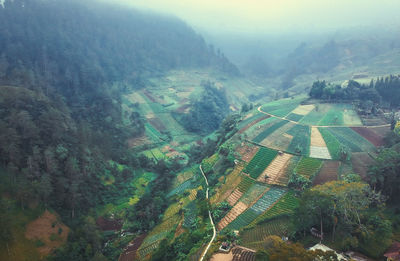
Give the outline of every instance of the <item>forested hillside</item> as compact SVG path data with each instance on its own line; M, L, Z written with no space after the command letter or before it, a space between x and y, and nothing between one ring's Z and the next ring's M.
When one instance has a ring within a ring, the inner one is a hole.
M82 232L82 221L89 230L96 229L88 218L94 214L89 212L92 207L117 202L122 197L131 197L136 191L130 184L144 169L160 176L151 188L143 190L145 201L138 205L153 204L151 213L142 213L140 217L154 226L163 210L167 205L167 201L154 201L154 197L161 197L169 187L168 174L173 167L167 166L162 162L154 163L138 159L140 155L128 150L126 139L141 135L144 131L144 119L137 111L128 115L122 109L121 97L129 91L145 88L147 79L173 69L209 68L225 74L238 75L238 70L220 53L216 54L190 27L176 18L124 9L106 4L71 1L38 1L8 0L0 10L0 132L1 182L0 191L2 195L1 210L1 241L7 242L8 254L19 251L16 247L19 235L14 228L18 225L12 217L29 207L50 208L58 212L64 222L72 228L71 243L80 240L82 244L68 247L58 256L71 260L87 260L100 253L101 243L99 234Z

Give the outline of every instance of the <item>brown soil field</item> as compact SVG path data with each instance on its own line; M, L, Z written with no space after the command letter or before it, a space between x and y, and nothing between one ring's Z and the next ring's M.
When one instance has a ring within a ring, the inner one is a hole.
M318 185L320 185L330 181L337 180L338 176L338 171L340 166L340 162L338 161L325 161L318 175L314 178L313 182L313 186Z
M144 240L146 236L146 234L142 234L129 243L127 247L125 248L123 253L120 256L118 260L119 261L132 261L139 260L139 258L137 254L137 251L140 246Z
M122 220L112 220L106 219L103 217L99 217L96 221L96 223L101 230L104 231L110 231L115 230L113 231L120 230L122 227Z
M39 240L45 244L37 249L42 256L47 256L54 250L64 244L67 240L70 229L60 221L58 217L54 214L46 210L41 216L27 225L25 235L26 238L32 240Z
M306 115L314 109L316 107L313 105L299 105L296 109L291 112L297 114L302 115Z
M127 141L129 149L130 148L140 146L151 143L147 137L146 135L142 135L142 136L134 138L128 139Z
M285 173L285 170L289 161L292 157L292 155L284 153L281 155L277 155L276 157L260 176L257 181L265 182L265 181L269 184L277 184L281 185L281 177L282 179ZM287 184L282 184L285 185Z
M352 129L370 142L375 146L378 147L378 146L382 146L384 145L383 136L379 135L378 134L378 133L373 131L372 128L358 127L353 127L350 129Z
M212 256L210 260L211 261L231 261L233 260L233 256L232 251L227 252L229 253L217 253Z
M257 146L245 144L243 143L244 144L240 145L236 148L236 152L238 152L241 156L242 160L246 162L250 162L259 149L259 147Z
M326 144L322 136L317 127L312 127L311 130L311 139L310 146L325 147L326 147Z
M242 213L246 210L248 206L245 204L241 202L238 202L227 214L218 224L218 230L222 230L224 228L235 219Z
M367 170L368 172L368 166L372 164L375 161L367 154L369 153L358 152L360 153L352 153L351 161L353 169L354 172L360 175L363 180L368 181Z
M237 201L241 198L243 194L239 189L235 189L230 195L227 199L227 202L232 206L234 206Z
M241 181L241 176L240 174L243 168L243 166L239 164L237 165L236 165L234 170L227 176L224 184L220 187L216 189L216 191L215 195L211 197L210 202L213 204L217 202L221 202L225 200L239 184Z

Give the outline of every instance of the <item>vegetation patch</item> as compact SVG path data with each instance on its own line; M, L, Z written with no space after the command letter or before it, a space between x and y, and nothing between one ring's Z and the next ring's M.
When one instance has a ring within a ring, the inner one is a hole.
M305 116L303 115L298 114L291 112L293 113L291 113L285 117L286 119L291 120L297 122L298 122Z
M263 147L261 147L257 153L246 167L244 170L244 172L249 174L252 178L257 179L259 176L264 170L272 161L276 156L277 155L277 151L273 150Z
M340 165L340 161L325 161L321 169L318 174L314 179L313 182L313 186L318 185L320 185L330 181L337 180L338 178L338 174Z
M324 139L325 142L329 151L331 158L336 160L340 159L340 151L341 145L337 139L329 132L327 128L319 128L319 130Z
M294 171L295 173L304 177L310 180L318 171L321 167L322 163L322 161L314 158L302 157L302 158L296 167Z
M258 143L259 143L262 141L275 131L281 127L289 122L290 121L283 120L274 124L256 136L253 140L253 142Z
M308 126L300 125L296 125L286 133L290 134L289 135L293 136L293 138L287 150L289 152L296 154L307 155L309 154L310 138L310 127Z

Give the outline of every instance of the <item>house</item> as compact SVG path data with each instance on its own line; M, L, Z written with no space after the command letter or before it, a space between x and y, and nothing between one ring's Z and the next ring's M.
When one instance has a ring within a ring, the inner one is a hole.
M387 261L400 261L400 243L398 242L393 242L393 243L389 248L384 255L385 256Z

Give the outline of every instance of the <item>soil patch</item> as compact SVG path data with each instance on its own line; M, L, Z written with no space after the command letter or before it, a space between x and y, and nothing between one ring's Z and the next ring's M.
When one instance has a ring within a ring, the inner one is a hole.
M237 149L236 150L241 156L242 160L246 162L250 162L259 149L259 147L258 146L254 146L245 144L241 146L239 145Z
M153 126L159 131L161 132L165 130L166 128L165 126L159 118L149 118L147 119L149 123Z
M313 181L313 186L323 184L327 182L337 180L339 167L340 167L340 162L338 161L325 161L325 162L320 171Z
M371 129L373 128L357 127L352 127L352 129L370 142L375 146L378 147L378 146L382 146L384 145L383 136L377 135L379 134L375 132Z
M122 220L117 219L113 220L106 219L103 217L99 217L96 221L96 223L101 230L104 231L116 231L121 229L122 227Z
M26 229L25 236L28 239L33 240L37 240L43 243L43 246L38 247L38 250L41 255L46 256L50 254L54 250L64 244L67 240L70 229L60 221L58 217L54 214L46 210L40 217L28 224Z
M147 234L143 234L133 239L135 240L131 241L120 256L118 260L119 261L130 261L139 260L137 253L138 248L140 247L145 238Z

